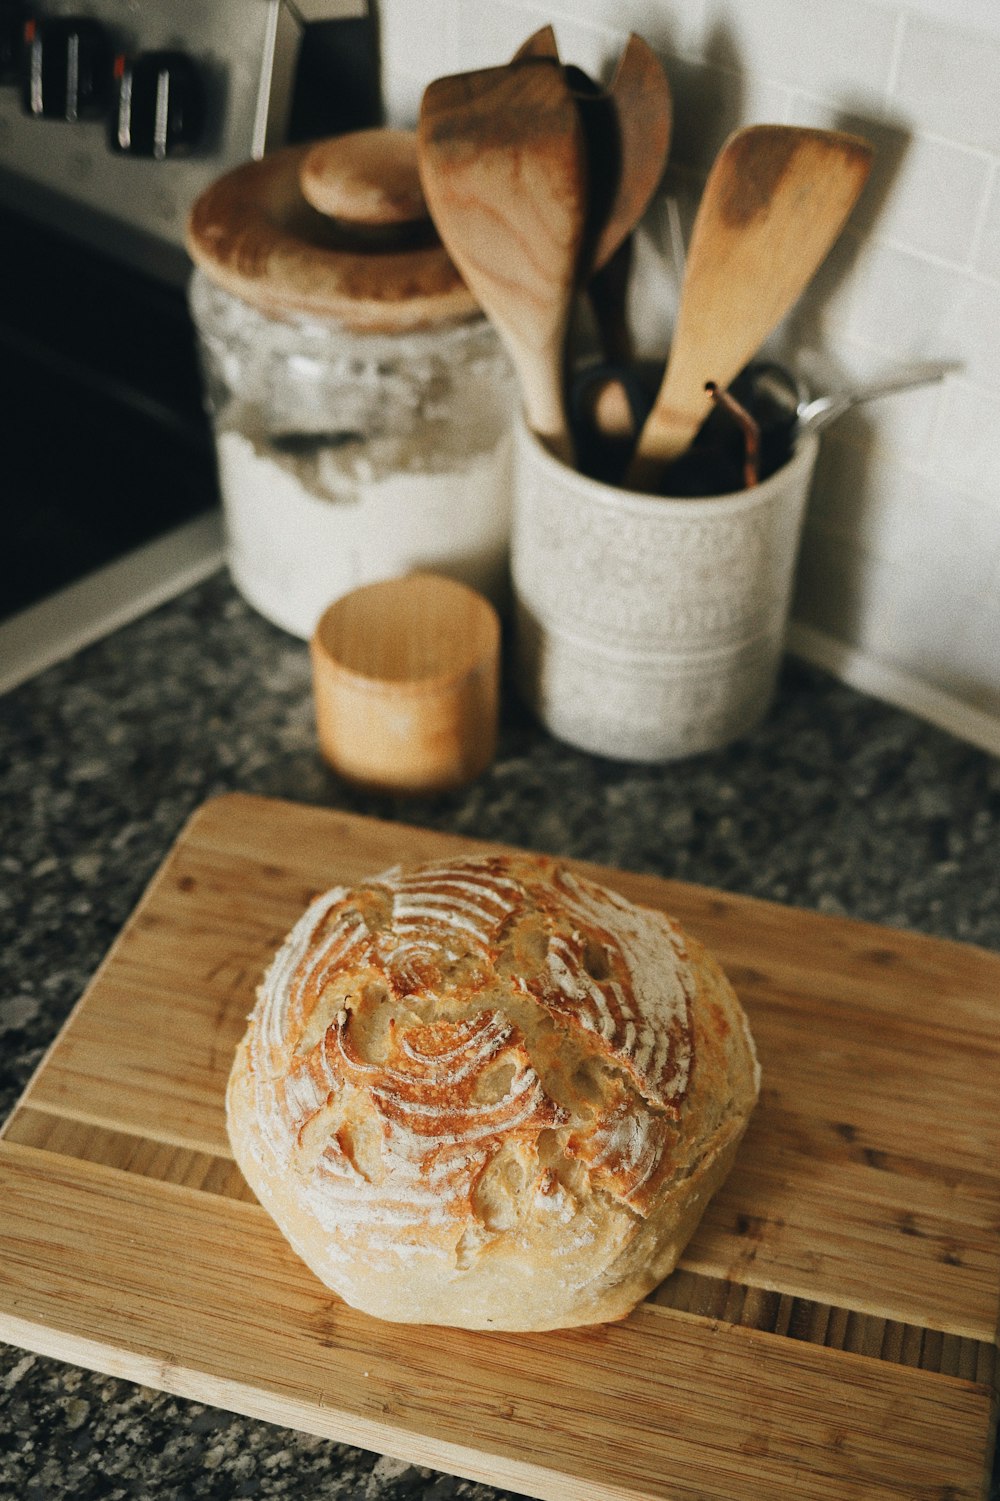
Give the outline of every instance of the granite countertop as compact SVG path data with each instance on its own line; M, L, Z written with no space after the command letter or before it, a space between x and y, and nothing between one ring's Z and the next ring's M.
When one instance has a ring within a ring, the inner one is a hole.
M726 751L663 767L633 766L578 753L545 735L507 693L497 757L490 771L464 792L402 803L348 791L321 762L315 746L307 648L255 616L223 574L0 699L0 805L2 812L0 907L6 975L0 999L0 1119L7 1113L192 810L208 796L235 789L331 806L663 875L1000 949L1000 763L909 716L854 692L816 671L789 661L774 710L754 736ZM0 1346L0 1497L20 1500L223 1497L409 1501L417 1497L494 1501L505 1493L260 1423Z

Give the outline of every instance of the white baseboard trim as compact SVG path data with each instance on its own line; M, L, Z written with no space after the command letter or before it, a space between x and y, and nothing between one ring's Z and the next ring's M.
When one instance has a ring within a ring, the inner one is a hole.
M913 714L971 744L996 756L1000 756L1000 718L976 709L957 698L871 656L825 633L798 622L791 622L786 645L792 654L828 671L849 686Z
M225 562L225 543L221 511L213 511L183 525L15 615L0 626L0 694L5 693L44 670L162 604L216 572Z

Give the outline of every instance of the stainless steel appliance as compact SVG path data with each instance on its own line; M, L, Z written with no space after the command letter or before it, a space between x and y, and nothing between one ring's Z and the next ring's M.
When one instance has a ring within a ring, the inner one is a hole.
M4 453L4 518L0 541L0 688L16 676L11 654L37 635L53 595L69 586L106 600L111 620L122 617L123 559L168 539L140 568L147 595L157 556L174 557L176 528L213 514L217 499L212 439L202 403L194 335L184 293L190 265L183 247L185 217L198 192L227 168L276 146L378 122L380 116L374 24L365 0L40 0L37 6L0 0L0 449ZM194 528L195 546L219 546L214 522Z

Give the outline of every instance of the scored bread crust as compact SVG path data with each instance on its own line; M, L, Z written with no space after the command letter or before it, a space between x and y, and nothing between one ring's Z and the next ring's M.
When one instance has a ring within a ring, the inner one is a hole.
M304 1262L350 1305L384 1319L489 1329L539 1330L622 1318L672 1270L711 1197L728 1172L759 1092L759 1067L745 1015L716 960L663 913L642 907L544 857L500 853L387 871L350 889L338 887L312 902L270 965L233 1064L227 1092L227 1123L234 1155L252 1189Z

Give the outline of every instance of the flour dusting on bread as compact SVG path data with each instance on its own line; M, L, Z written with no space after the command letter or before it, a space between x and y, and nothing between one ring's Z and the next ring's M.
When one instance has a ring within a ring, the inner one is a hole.
M620 1317L671 1269L711 1194L726 1172L757 1095L760 1076L740 1005L717 965L670 920L542 857L495 854L392 870L314 900L290 934L265 977L230 1079L227 1116L236 1157L258 1197L311 1268L348 1301L383 1318L497 1328L543 1328Z

